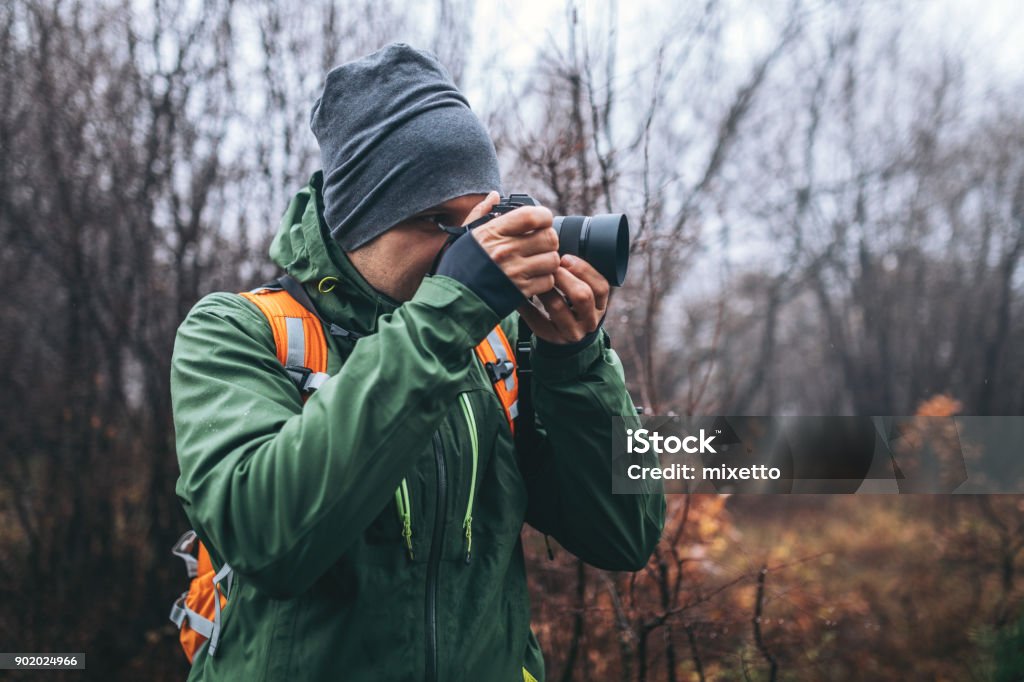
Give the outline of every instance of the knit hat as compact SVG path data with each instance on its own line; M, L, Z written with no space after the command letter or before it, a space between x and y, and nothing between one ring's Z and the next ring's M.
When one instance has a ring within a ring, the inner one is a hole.
M324 213L331 234L347 252L356 249L398 223L426 209L462 195L500 190L500 177L495 149L488 133L452 80L449 73L433 54L395 42L367 56L333 68L327 76L322 96L313 104L310 126L319 143L324 173Z

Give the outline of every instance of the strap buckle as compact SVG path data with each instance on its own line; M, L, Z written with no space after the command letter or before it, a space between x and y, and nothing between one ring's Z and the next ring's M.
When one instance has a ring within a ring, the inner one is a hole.
M512 374L515 370L515 366L513 362L509 360L504 360L496 363L486 362L484 366L493 384L503 380Z
M319 389L330 376L324 372L314 372L311 368L295 365L287 365L285 368L286 372L301 393L309 393Z
M517 365L517 371L520 376L532 373L531 360L531 344L528 338L526 341L521 340L517 341L515 350Z
M294 365L288 365L284 367L287 374L288 373L290 379L294 382L301 392L309 391L309 384L314 373L310 368Z

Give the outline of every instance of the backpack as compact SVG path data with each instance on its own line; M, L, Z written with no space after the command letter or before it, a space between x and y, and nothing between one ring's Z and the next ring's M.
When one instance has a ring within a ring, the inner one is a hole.
M255 305L266 317L272 330L278 360L301 394L303 402L328 379L325 326L331 335L357 340L362 336L322 320L302 286L292 277L285 275L275 282L240 294ZM201 646L208 641L207 655L214 656L218 647L221 628L221 611L226 605L231 591L233 571L227 563L216 570L208 552L193 530L189 530L172 546L172 553L185 561L188 575L191 579L189 588L173 603L169 618L178 627L180 643L190 663ZM516 369L515 354L499 323L475 349L475 354L487 372L513 433L518 412L519 381ZM410 557L412 552L409 498L407 482L404 478L395 492L395 502L402 525L400 530Z

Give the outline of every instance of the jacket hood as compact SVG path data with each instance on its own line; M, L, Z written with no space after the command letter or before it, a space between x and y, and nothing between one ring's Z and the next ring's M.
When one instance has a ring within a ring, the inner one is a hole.
M298 191L290 202L281 220L278 231L270 247L270 257L282 269L304 285L324 319L363 335L375 331L377 318L396 309L399 303L376 290L364 279L335 240L331 238L324 218L323 189L323 171L317 171L312 176L307 186Z

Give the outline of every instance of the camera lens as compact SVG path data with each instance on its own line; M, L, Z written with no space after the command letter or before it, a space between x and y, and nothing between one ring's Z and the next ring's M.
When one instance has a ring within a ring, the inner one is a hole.
M628 220L624 214L604 214L593 216L555 216L553 226L559 237L559 253L577 256L587 261L614 286L621 286L625 278L628 264L629 250L629 235Z

